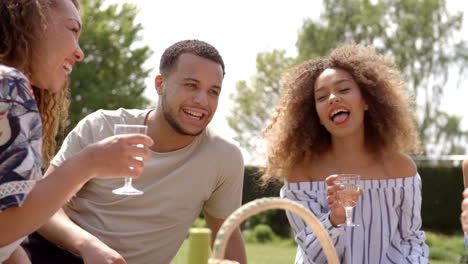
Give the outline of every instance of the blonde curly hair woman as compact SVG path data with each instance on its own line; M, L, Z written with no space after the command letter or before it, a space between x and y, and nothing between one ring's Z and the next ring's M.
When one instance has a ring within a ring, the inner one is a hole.
M65 119L68 106L67 95L67 78L75 63L81 61L84 55L78 43L82 25L78 11L79 5L78 0L1 0L0 5L0 233L0 263L31 263L25 253L19 245L24 237L42 225L88 180L95 177L110 177L137 176L143 168L143 162L131 157L140 156L149 159L149 151L132 146L136 144L152 145L152 140L146 136L138 135L111 137L88 147L47 177L42 180L41 163L45 164L52 155L55 145L54 139L60 122Z

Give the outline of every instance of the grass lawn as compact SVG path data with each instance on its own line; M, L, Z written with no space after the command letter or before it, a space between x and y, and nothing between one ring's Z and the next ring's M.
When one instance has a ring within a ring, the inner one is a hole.
M430 248L430 264L437 264L468 263L468 255L465 250L464 241L462 235L447 236L430 232L426 232L427 237L426 242ZM296 247L290 243L270 243L264 244L248 243L246 244L248 263L251 264L293 264L296 251ZM190 264L187 260L188 248L187 239L171 264ZM466 261L464 262L459 262L464 254Z
M296 246L288 245L266 244L253 244L247 243L246 246L248 262L250 264L280 264L294 263L294 259L296 251ZM186 240L179 251L175 258L170 264L190 264L187 260L188 248L188 240Z
M430 232L426 232L426 242L430 248L430 255L431 263L438 264L461 263L468 263L467 253L465 247L464 243L464 239L462 235L455 235L451 236ZM463 255L464 262L460 261Z

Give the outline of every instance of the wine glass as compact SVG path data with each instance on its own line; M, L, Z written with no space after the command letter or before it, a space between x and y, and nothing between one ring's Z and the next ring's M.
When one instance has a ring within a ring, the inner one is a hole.
M147 126L145 125L118 124L115 124L114 129L114 135L129 134L147 134ZM114 194L123 195L142 195L144 192L133 187L132 182L132 178L130 177L125 177L125 181L124 186L121 187L112 191ZM135 159L139 160L143 160L142 159L141 157L135 157ZM139 144L138 143L137 147L144 147L143 145ZM130 167L130 169L135 169L132 167Z
M360 226L357 224L352 223L352 215L353 209L356 205L359 199L360 189L359 183L360 175L354 174L339 174L335 182L338 185L342 186L343 189L337 192L338 199L343 206L345 210L346 216L346 220L345 224L342 224L338 226L349 226L347 227Z

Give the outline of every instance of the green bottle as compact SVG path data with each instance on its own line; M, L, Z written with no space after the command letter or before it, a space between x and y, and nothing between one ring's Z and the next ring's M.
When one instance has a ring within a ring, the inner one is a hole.
M211 254L210 246L211 236L211 230L207 228L190 228L189 233L189 241L188 264L207 264Z

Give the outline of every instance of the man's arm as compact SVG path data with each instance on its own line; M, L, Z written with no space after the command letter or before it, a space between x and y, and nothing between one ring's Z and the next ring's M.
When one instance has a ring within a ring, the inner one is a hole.
M246 264L247 262L245 248L243 239L239 228L236 228L231 235L227 244L225 255L226 259L237 261L241 264ZM211 230L212 234L211 240L213 245L217 232L223 223L225 219L221 219L212 217L206 212L204 212L205 219L208 226Z
M63 209L59 209L49 220L48 222L41 227L38 231L41 235L51 242L67 250L79 255L83 258L85 264L103 263L108 264L126 264L125 260L117 252L106 245L96 237L77 225L68 217ZM46 177L57 168L51 165L44 176Z

